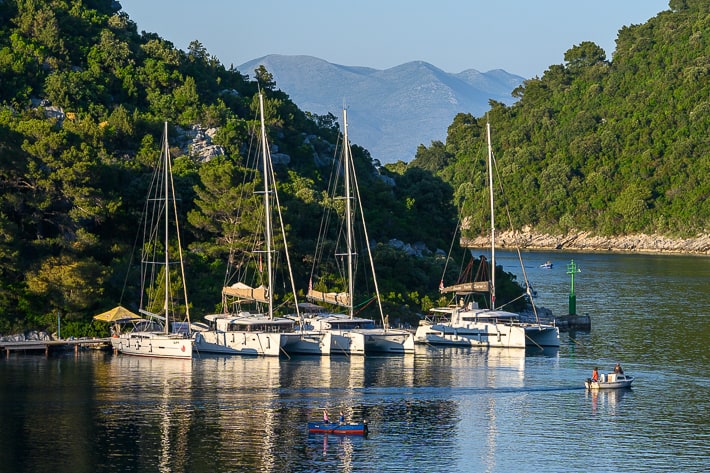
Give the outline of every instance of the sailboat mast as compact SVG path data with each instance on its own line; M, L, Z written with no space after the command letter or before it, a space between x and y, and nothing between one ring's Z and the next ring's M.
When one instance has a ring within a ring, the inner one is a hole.
M169 169L169 155L167 127L167 120L164 124L164 140L163 144L164 164L163 162L164 169L163 173L164 181L164 193L165 199L164 203L165 211L165 221L164 248L165 264L164 268L165 276L165 286L164 309L165 317L164 332L169 333L169 285L170 281L169 274L169 253L168 249L169 241Z
M353 260L353 240L352 203L350 175L351 158L347 127L347 111L343 108L343 120L344 136L343 140L344 154L343 156L346 206L347 258L348 284L348 298L349 302L348 307L350 318L354 318L354 304L353 299L354 293Z
M491 309L495 309L495 273L496 269L495 254L495 224L494 203L493 180L493 167L492 150L490 128L490 123L487 122L486 130L487 134L488 160L489 195L490 205L490 217L491 249L491 286L490 290L491 304Z
M259 92L259 98L261 121L261 134L264 181L264 200L266 244L267 272L268 315L271 320L273 318L272 263L272 232L271 215L269 189L269 157L265 126L264 113L263 94Z

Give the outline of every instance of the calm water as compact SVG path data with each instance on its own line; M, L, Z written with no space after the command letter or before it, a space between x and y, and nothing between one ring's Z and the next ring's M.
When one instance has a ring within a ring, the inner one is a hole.
M701 257L524 253L528 276L540 294L537 303L566 314L569 279L564 267L573 257L583 272L576 274L577 312L592 315L592 333L563 334L561 349L548 353L501 350L420 349L416 355L402 357L273 359L229 357L205 357L189 361L145 359L91 352L51 356L15 355L0 358L0 472L331 472L435 472L706 471L710 462L710 376L707 370L710 360L710 259ZM372 428L370 438L307 435L305 422L319 418L325 406L334 418L342 407L348 419L368 419ZM617 360L636 380L632 390L593 394L580 387L594 365L609 370ZM498 254L498 262L511 272L521 273L513 254ZM537 268L546 259L556 263L552 271Z

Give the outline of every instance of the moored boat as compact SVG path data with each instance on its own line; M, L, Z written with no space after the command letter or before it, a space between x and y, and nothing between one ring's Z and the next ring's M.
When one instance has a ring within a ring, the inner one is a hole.
M231 285L226 282L222 289L222 313L209 314L204 317L207 322L202 330L194 334L194 347L197 352L236 355L280 356L290 340L300 340L300 333L295 332L295 321L289 318L276 316L274 294L277 257L275 231L277 226L291 284L291 295L284 295L284 301L292 297L293 303L297 306L296 292L293 283L285 231L282 220L269 144L267 139L264 115L264 96L259 93L261 164L254 164L253 185L258 183L257 174L260 167L263 174L263 191L257 192L262 195L263 212L260 226L253 237L254 247L250 250L242 249L234 254L241 254L239 259L230 254L230 279L233 275L239 280ZM319 340L315 339L309 345L317 349Z
M318 421L314 422L308 422L308 433L318 433L342 435L352 435L367 436L369 432L367 420L359 423L351 423L329 422Z
M489 264L485 257L481 256L478 272L473 281L460 279L456 284L445 286L443 276L438 290L443 294L454 294L450 306L433 308L430 315L420 322L415 334L414 341L419 344L484 347L518 348L535 347L541 349L549 347L559 347L559 329L553 324L544 323L538 318L529 284L525 276L527 291L533 310L534 318L530 320L522 320L519 314L496 308L495 222L493 182L493 157L490 134L490 125L487 125L489 196L491 209L490 213L491 259ZM479 308L478 303L472 299L475 294L487 295L489 308ZM464 276L474 273L470 263ZM521 259L521 266L525 275L524 267Z
M191 328L184 266L180 236L175 188L173 184L172 165L168 140L168 125L165 121L160 162L156 167L148 194L144 213L141 223L141 230L145 237L140 254L140 285L143 293L140 297L139 312L143 318L128 311L122 311L120 306L96 317L115 317L116 324L127 321L134 325L131 331L119 333L115 332L111 339L112 347L120 353L127 355L166 358L192 358Z
M390 327L388 319L384 314L376 276L373 255L369 244L364 245L367 255L366 262L369 266L366 277L373 285L374 295L362 302L355 302L355 274L357 247L355 233L359 233L362 242L369 242L348 135L347 111L343 109L343 140L340 160L333 162L337 166L333 175L332 197L334 201L344 200L344 213L339 215L345 230L329 236L328 232L334 230L323 224L317 244L312 275L327 268L339 267L343 258L345 263L340 278L334 278L332 274L321 276L316 288L311 277L306 297L315 308L320 304L345 308L345 313L334 313L319 309L299 317L299 327L303 336L294 343L287 342L285 349L288 353L303 353L302 348L304 337L319 337L322 354L368 355L373 354L414 354L414 335L411 331ZM364 307L373 302L383 323L377 327L372 319L356 317L356 308ZM332 290L333 279L338 279L343 286L337 291ZM336 259L327 264L321 259L327 255ZM323 251L323 247L330 247L334 240L333 253ZM337 184L342 174L342 188ZM328 216L334 209L326 209ZM326 217L323 221L329 221L331 217Z

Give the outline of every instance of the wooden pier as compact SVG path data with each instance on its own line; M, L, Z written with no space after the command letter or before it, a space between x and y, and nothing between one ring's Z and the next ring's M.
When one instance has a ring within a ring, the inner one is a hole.
M0 350L5 351L7 357L12 352L32 352L43 351L46 357L52 351L63 351L72 350L77 353L80 349L102 347L110 348L110 338L84 338L80 339L54 340L35 340L13 341L0 341Z

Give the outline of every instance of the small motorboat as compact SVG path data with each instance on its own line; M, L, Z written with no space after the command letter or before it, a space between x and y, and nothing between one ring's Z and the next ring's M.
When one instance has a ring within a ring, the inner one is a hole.
M608 374L601 374L598 381L594 381L589 377L585 382L585 387L588 389L612 389L629 388L634 380L634 377L620 373L610 373Z
M368 436L368 425L366 420L360 423L325 422L321 421L319 422L308 422L308 433L318 433L342 435L351 435Z
M546 262L540 265L540 268L546 269L550 269L553 267L553 263L550 261L546 261Z

